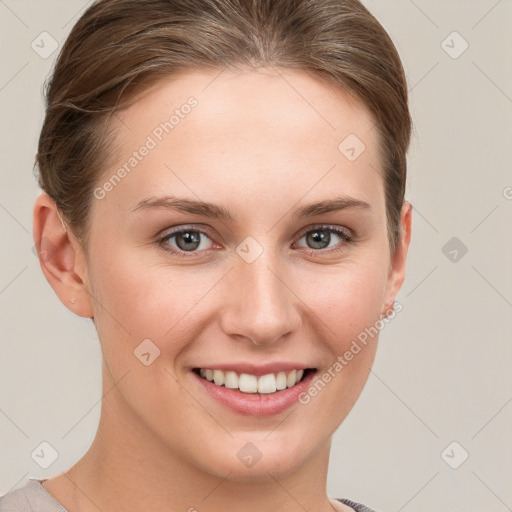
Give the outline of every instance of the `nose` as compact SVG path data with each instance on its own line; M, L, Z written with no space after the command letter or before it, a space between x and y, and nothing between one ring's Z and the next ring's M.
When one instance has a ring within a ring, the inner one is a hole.
M242 338L256 345L263 345L274 344L287 335L298 330L301 323L300 307L301 299L294 294L291 273L287 271L285 263L265 249L262 254L253 262L249 263L240 258L235 259L234 267L226 277L224 303L221 312L220 320L222 329L228 336Z

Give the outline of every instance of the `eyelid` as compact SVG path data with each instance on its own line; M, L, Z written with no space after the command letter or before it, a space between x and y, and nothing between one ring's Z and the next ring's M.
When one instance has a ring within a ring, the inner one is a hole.
M195 231L207 237L211 241L213 245L219 245L214 239L210 232L212 230L207 227L203 225L179 225L172 228L167 228L165 229L155 236L156 242L162 245L165 245L165 240L170 238L180 233L190 231ZM199 251L190 251L189 255L196 254L200 254L206 251L208 251L211 249L206 249ZM182 252L186 254L186 251L182 251L172 248L170 249L165 249L169 252L178 252L181 254Z
M187 224L181 225L181 224L174 227L166 228L155 235L155 239L159 240L180 232L188 230L192 230L202 232L212 238L211 234L211 230L208 226L200 224ZM332 229L336 231L340 231L350 238L357 238L355 233L351 230L343 226L324 224L319 223L307 226L298 231L294 236L294 238L298 237L300 238L310 231L317 229Z
M158 240L162 239L174 234L189 230L192 231L197 231L207 235L211 238L212 229L207 226L202 224L180 224L173 227L168 227L162 230L155 235L155 239Z
M347 236L347 238L356 238L355 233L350 229L343 226L327 224L313 224L301 229L296 236L300 238L305 234L316 229L321 229L332 230L341 232Z
M335 233L342 239L341 248L333 248L325 250L321 249L318 250L310 248L302 247L311 253L326 254L342 250L347 245L356 243L358 239L357 234L352 230L343 226L326 224L314 224L302 228L294 237L296 240L294 244L306 234L315 230L324 229ZM162 230L156 237L156 242L162 246L165 245L165 240L181 232L192 231L196 231L208 237L214 245L218 245L210 233L210 228L204 225L185 224ZM204 249L200 251L183 251L172 248L164 249L167 252L177 254L184 257L200 257L202 253L210 251L212 249Z

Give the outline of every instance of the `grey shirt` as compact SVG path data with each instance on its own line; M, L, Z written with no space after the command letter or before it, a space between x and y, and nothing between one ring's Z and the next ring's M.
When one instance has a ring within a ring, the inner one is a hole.
M33 479L29 479L24 486L18 489L12 490L2 497L0 497L0 512L68 512L40 483L44 480ZM364 505L360 504L347 499L336 499L341 502L351 507L357 512L377 512Z

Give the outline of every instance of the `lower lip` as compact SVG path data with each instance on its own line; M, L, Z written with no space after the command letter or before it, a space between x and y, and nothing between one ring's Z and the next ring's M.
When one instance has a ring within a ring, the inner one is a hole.
M211 396L223 405L240 414L248 416L270 416L279 414L298 402L298 396L306 390L317 372L317 370L310 372L297 384L292 387L269 394L247 393L217 385L200 376L193 371L192 373L204 390Z

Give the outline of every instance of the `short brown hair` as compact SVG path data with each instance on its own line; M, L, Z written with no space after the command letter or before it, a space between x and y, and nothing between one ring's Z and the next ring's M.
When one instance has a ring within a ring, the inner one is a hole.
M408 95L405 74L397 51L386 31L358 0L99 0L89 7L74 26L61 50L46 89L46 115L40 136L36 161L39 185L53 199L77 237L86 245L89 212L94 189L112 152L112 134L108 131L110 117L128 105L134 94L158 80L182 71L235 67L273 66L302 70L329 81L357 97L371 112L378 128L384 180L389 246L394 253L401 234L400 213L404 201L406 178L406 154L409 144L412 124L408 106Z

